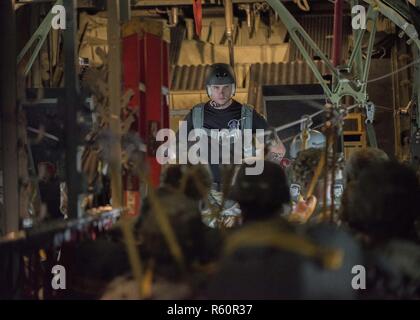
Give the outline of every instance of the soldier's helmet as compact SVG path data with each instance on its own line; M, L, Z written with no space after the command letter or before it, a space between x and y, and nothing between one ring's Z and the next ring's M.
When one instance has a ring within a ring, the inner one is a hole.
M197 200L201 199L208 195L212 181L210 170L207 165L199 164L195 165L187 164L179 165L181 164L169 165L163 172L162 177L162 186L168 186L174 189L178 189L189 198Z
M405 239L415 238L415 222L420 216L419 211L417 206L419 194L419 185L415 172L410 168L396 162L389 161L389 162L380 163L370 166L368 170L363 170L357 180L351 181L347 186L343 197L342 206L341 219L346 223L354 230L365 234L369 236L373 239L384 240L395 237Z
M207 73L205 82L207 93L210 98L211 94L211 85L227 85L232 84L232 95L234 95L236 90L236 81L234 71L232 67L228 64L220 63L216 63L211 66Z
M243 164L238 172L235 183L230 194L230 198L238 202L243 213L244 221L248 219L262 219L271 217L275 213L280 211L282 207L290 202L290 196L287 178L281 166L269 161L264 161L264 168L262 173L258 175L253 175L247 174L247 165Z
M308 131L308 139L306 148L308 149L310 148L321 149L325 148L326 143L326 139L324 135L319 131L311 129L309 130ZM298 153L302 150L302 141L301 134L297 134L299 135L295 136L291 144L290 149L290 154L291 158L295 159L296 158Z

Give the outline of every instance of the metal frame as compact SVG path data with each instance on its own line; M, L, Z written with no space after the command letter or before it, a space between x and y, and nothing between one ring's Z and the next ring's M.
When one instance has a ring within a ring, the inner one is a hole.
M78 40L77 35L77 15L76 11L77 5L77 0L57 0L54 5L63 5L66 10L66 28L63 32L64 46L63 54L65 59L64 70L65 89L48 89L51 90L56 90L57 98L48 102L56 102L57 108L61 109L65 119L65 133L66 131L65 144L66 170L65 172L68 192L68 217L73 218L80 216L78 209L78 195L80 188L80 181L76 166L77 147L79 139L78 135L76 114L80 96L77 72L76 72ZM51 23L54 16L50 11L27 43L17 57L17 64L21 63L30 49L35 45L28 62L23 69L24 75L27 76L31 69L51 29ZM39 105L47 101L37 100L34 105ZM52 3L52 0L47 1Z
M19 54L17 59L17 63L19 64L33 45L36 43L36 45L24 70L24 76L28 75L47 37L51 29L52 20L54 16L50 10L49 12L40 25L26 44ZM63 5L63 0L57 0L54 5Z
M414 66L413 97L413 101L415 102L416 108L415 114L416 118L416 124L417 128L415 129L419 130L420 128L420 63L418 63ZM420 49L418 48L413 47L413 55L415 60L420 59Z
M66 13L66 28L63 33L64 55L65 60L64 69L65 88L49 88L44 92L51 92L54 98L37 100L33 103L34 107L40 105L47 103L53 103L59 108L64 116L64 122L66 134L65 139L65 149L66 167L65 171L68 193L68 217L74 218L79 216L78 207L79 178L76 166L76 154L78 138L77 122L76 117L80 94L76 69L77 59L77 17L76 12L77 4L76 0L57 0L55 4L65 5ZM25 77L29 73L51 29L51 24L53 16L52 12L50 11L18 56L17 63L19 64L32 46L36 43L35 48L30 57L29 62L25 65L24 72Z
M362 0L365 2L374 7L374 9L378 11L390 20L397 26L410 38L407 42L408 44L412 44L413 46L414 57L420 58L420 40L419 35L414 25L410 23L400 14L398 12L381 1L377 0ZM416 102L417 108L416 121L417 129L420 129L420 66L418 62L414 67L414 78L413 97Z
M116 140L111 143L111 153L113 156L113 160L110 164L112 203L113 207L122 207L123 203L122 185L121 146L121 125L120 121L121 105L121 83L122 79L121 58L121 33L120 18L118 10L120 6L120 0L107 0L108 24L108 36L109 50L108 54L109 68L108 82L109 94L109 105L111 113L110 120L110 128Z
M370 57L373 47L376 31L376 21L378 13L370 7L368 12L367 19L373 22L373 27L369 37L368 56L361 65L361 49L362 41L365 31L358 32L354 50L348 64L343 69L349 72L356 60L358 66L363 66L362 69L358 68L358 79L355 81L351 81L342 76L340 70L336 68L296 20L290 13L282 2L275 0L266 0L273 8L287 28L291 37L324 90L327 97L332 104L336 105L340 104L342 98L346 96L351 96L359 103L364 105L368 99L366 91L368 75L371 61ZM331 72L336 82L332 90L328 86L322 76L303 44L301 38L307 43L310 47L322 60Z
M80 94L78 77L76 71L78 41L77 34L77 15L76 11L77 5L76 0L64 0L64 6L66 10L67 20L66 28L64 31L64 57L65 62L64 66L65 88L65 101L61 104L64 109L65 119L65 129L66 135L65 139L66 153L66 178L68 194L68 217L74 218L79 216L78 207L78 196L80 183L79 174L77 171L76 160L78 140L77 119L77 107L80 103L79 98Z
M321 59L331 71L334 77L338 78L339 74L338 73L330 61L317 45L287 9L283 3L277 0L266 0L267 2L274 10L279 16L282 21L288 30L291 37L314 74L320 84L323 88L325 93L328 98L332 98L333 93L325 82L321 74L318 70L312 58L309 53L305 48L299 36L303 38L314 52L319 55Z
M413 43L420 49L420 39L415 27L411 24L393 9L382 2L377 0L362 0L369 5L367 17L367 21L372 21L372 30L369 37L368 52L367 57L363 63L361 52L361 43L366 30L354 31L355 41L355 45L348 64L344 69L350 72L355 63L357 80L353 82L340 76L340 72L334 67L330 61L303 29L302 27L290 13L282 2L278 0L266 0L267 2L279 16L288 30L291 37L295 43L324 90L326 95L333 104L338 104L343 96L350 95L359 103L364 104L369 100L366 91L372 51L376 32L376 20L379 12L389 19L405 32ZM333 90L328 87L312 60L299 37L303 38L314 52L318 55L330 70L335 78L339 80ZM358 4L358 0L351 0L352 5Z
M323 88L326 96L336 109L339 106L343 97L348 96L352 96L356 102L365 107L369 117L366 121L366 128L370 145L377 148L377 143L373 125L372 112L374 107L368 101L367 86L369 73L371 62L371 58L376 32L376 22L379 12L389 19L405 33L410 38L407 43L415 45L414 56L420 56L420 42L419 35L414 25L410 24L405 18L394 9L379 0L362 0L369 5L366 23L372 22L372 26L369 38L366 58L363 60L361 47L366 30L353 30L354 44L354 48L347 65L340 68L347 73L354 71L357 80L350 80L343 77L339 69L335 67L304 30L280 0L266 0L278 15L288 30L290 35L309 66ZM309 46L321 59L330 70L333 76L334 81L332 90L328 87L323 78L302 42L300 38L307 42ZM418 64L414 66L414 80L413 99L417 102L416 119L416 128L412 128L414 132L420 128L420 67ZM352 6L359 4L359 0L349 0Z
M3 204L0 203L0 233L7 233L19 230L19 186L18 151L17 86L17 75L15 59L16 59L16 43L17 39L16 28L16 18L14 10L14 0L2 0L0 3L0 27L3 33L1 38L5 49L0 51L0 115L1 159L1 163L3 186Z

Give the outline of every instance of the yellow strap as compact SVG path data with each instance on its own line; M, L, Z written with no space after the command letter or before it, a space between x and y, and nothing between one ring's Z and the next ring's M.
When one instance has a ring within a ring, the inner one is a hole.
M344 254L342 250L333 248L327 248L319 246L304 237L295 235L291 233L278 230L278 228L272 226L272 222L269 223L265 222L263 223L257 223L244 229L228 238L225 247L225 254L229 255L231 254L240 248L249 247L273 247L298 254L302 256L319 260L325 268L335 270L340 268L343 262Z

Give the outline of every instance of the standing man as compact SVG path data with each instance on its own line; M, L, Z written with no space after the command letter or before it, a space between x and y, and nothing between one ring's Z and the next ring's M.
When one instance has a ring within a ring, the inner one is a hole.
M207 94L210 99L208 102L199 104L193 107L189 114L186 117L188 134L193 129L205 129L208 133L212 129L222 130L225 129L232 131L238 129L242 130L251 128L254 134L256 129L268 129L268 125L266 121L252 106L240 103L233 99L236 89L236 82L234 72L230 65L222 63L218 63L211 66L206 78L205 82ZM213 188L220 190L221 179L220 168L218 164L210 164L211 171L213 176ZM285 153L285 149L281 141L276 147L276 155L270 154L270 158L282 158ZM210 139L216 138L209 134ZM209 150L209 164L211 151ZM230 162L233 163L233 158Z
M233 145L238 138L238 132L242 132L242 138L244 130L251 130L255 134L257 129L268 129L268 125L265 119L255 111L253 107L239 102L233 99L236 89L236 82L234 72L229 64L218 63L211 66L206 78L205 84L207 93L210 100L208 102L199 104L193 107L189 114L185 118L188 133L194 129L204 129L209 137L208 162L212 175L213 181L209 199L211 204L218 206L222 211L222 217L221 221L217 221L210 219L207 224L214 227L222 225L226 227L231 227L240 223L240 210L238 206L234 201L228 200L224 201L224 196L222 193L222 177L220 164L222 156L223 148L221 148L222 143L226 143L222 135L214 136L210 130L215 129L219 132L228 130L228 143L231 143L230 151L234 150ZM283 158L285 153L284 146L278 138L276 144L271 143L270 149L267 156L277 162ZM219 163L211 163L211 155L214 150L215 146L218 147ZM234 158L231 151L229 165L234 163ZM257 137L261 143L262 138ZM211 211L209 208L208 212L210 215ZM216 143L211 142L217 139Z

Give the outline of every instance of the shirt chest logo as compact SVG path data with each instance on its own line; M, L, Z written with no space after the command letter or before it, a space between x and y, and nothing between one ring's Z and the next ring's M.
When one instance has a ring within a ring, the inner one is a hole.
M228 129L231 130L240 129L240 120L234 119L233 119L229 121L227 127L228 125Z

